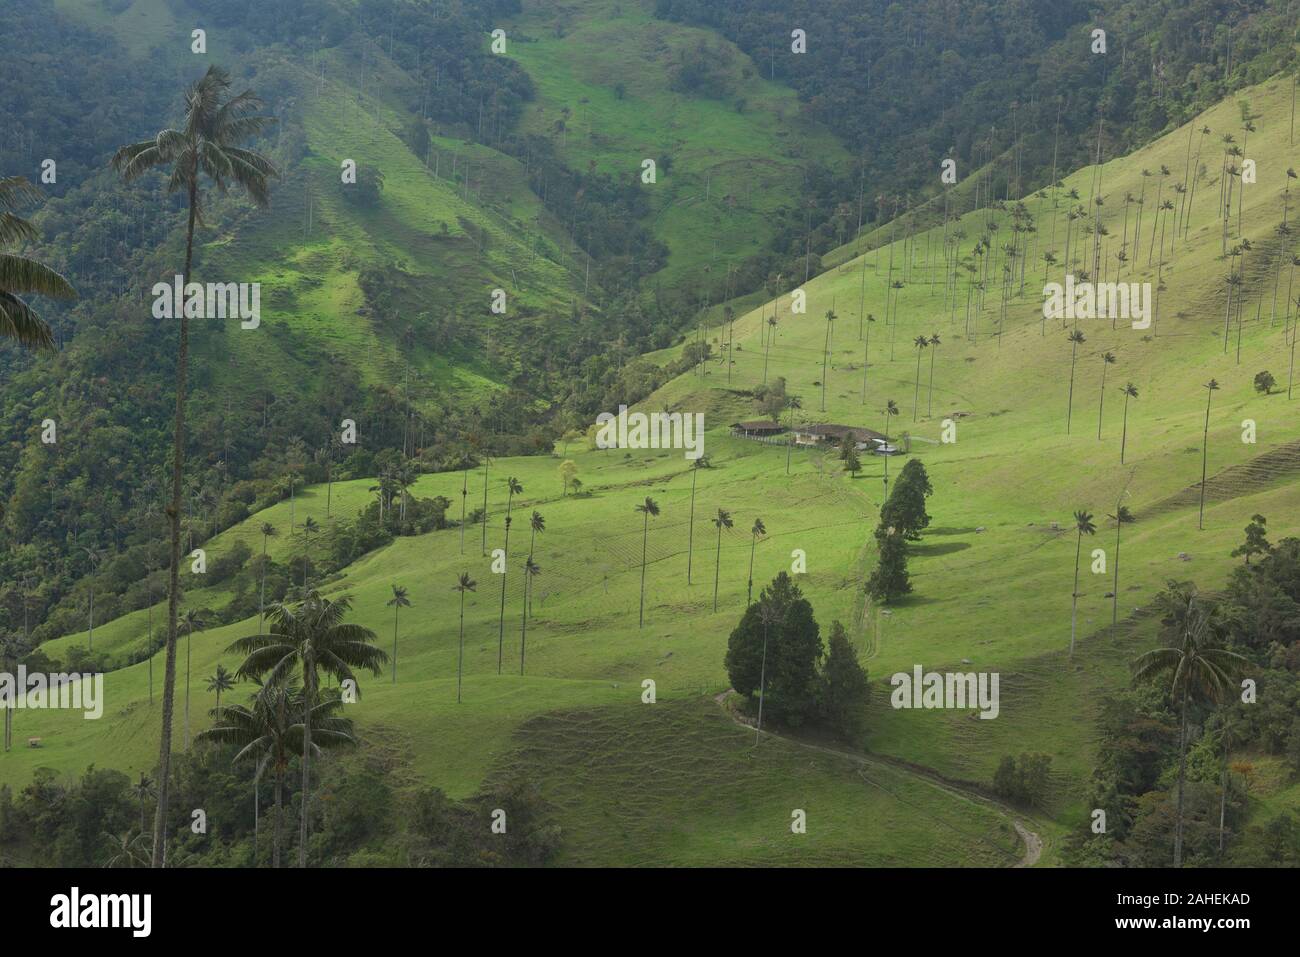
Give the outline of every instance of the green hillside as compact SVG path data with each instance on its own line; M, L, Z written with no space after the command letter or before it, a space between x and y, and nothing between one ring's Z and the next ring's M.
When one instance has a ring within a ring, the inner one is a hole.
M1134 152L1065 174L1057 186L987 204L1013 154L1000 154L928 203L817 258L825 270L792 292L730 287L734 267L760 256L790 256L814 166L840 178L854 166L841 141L720 33L655 18L650 0L527 1L502 21L508 53L534 88L507 143L423 114L421 71L365 31L307 54L275 43L259 49L252 82L276 90L280 129L262 144L284 167L267 210L217 196L196 247L197 278L261 282L261 327L201 324L194 330L191 398L197 435L186 505L209 567L236 562L230 576L183 574L182 606L210 623L179 641L175 747L213 725L208 677L241 664L230 643L257 632L249 571L263 551L290 585L342 598L396 663L361 680L361 700L345 705L361 748L316 766L375 774L404 809L352 862L402 864L407 812L433 787L465 803L521 780L536 787L563 866L1052 866L1077 863L1077 841L1092 808L1109 698L1131 687L1131 661L1158 641L1157 595L1175 580L1218 593L1243 559L1232 556L1253 516L1267 516L1271 541L1300 534L1300 429L1292 383L1300 304L1296 275L1294 80L1281 75L1244 90ZM5 521L40 529L11 567L58 565L38 656L60 668L89 660L105 667L104 717L57 710L13 712L15 748L0 754L0 782L17 794L47 773L72 782L91 766L145 776L156 769L167 606L156 559L139 557L162 513L147 500L95 497L120 472L151 471L165 448L158 377L147 383L150 437L103 419L56 452L22 446L47 409L67 400L53 380L20 406L9 452L21 477ZM823 640L841 622L871 682L862 734L838 739L819 726L752 728L724 664L729 637L759 589L786 571L813 607ZM546 199L548 166L526 146L544 139L577 183L637 182L643 158L659 163L641 226L669 251L661 267L616 289L601 282L634 248L589 254L567 206ZM333 558L383 498L381 426L410 420L412 408L431 423L409 462L411 509L449 502L436 531L399 535L349 561ZM933 485L929 526L908 549L912 594L886 604L867 597L881 507L905 461L922 461ZM626 396L639 410L703 414L708 467L695 471L680 449L596 449L588 407ZM855 476L832 447L807 448L738 437L732 424L766 417L762 394L779 381L801 404L779 424L845 424L886 433L903 454L863 457ZM318 399L320 419L368 401L360 446L328 460L338 481L279 488L333 432L296 436L294 422L266 422L272 395ZM1044 286L1083 276L1152 286L1150 328L1108 318L1044 318ZM889 677L924 670L999 674L1000 711L892 709ZM113 35L137 58L186 31L182 5L144 0L104 7L58 1L58 10ZM1283 747L1238 752L1248 825L1300 812L1300 792ZM1030 807L994 796L998 766L1025 753L1050 757L1049 787ZM66 392L85 404L131 389L131 366L98 367ZM107 448L109 464L72 481L31 477ZM368 199L339 182L344 160L383 183ZM91 624L82 604L94 588L115 612ZM1076 510L1093 514L1096 537L1075 534ZM628 341L672 346L628 360ZM115 553L81 570L88 543ZM523 562L540 565L528 609ZM253 685L240 682L221 702L247 701ZM703 339L708 358L678 374ZM463 573L478 583L465 597L452 588ZM489 308L495 289L509 297L504 315ZM561 463L572 463L581 491L565 484ZM661 511L648 520L635 508L650 497ZM163 247L134 262L170 263ZM123 568L139 568L130 603ZM400 586L412 607L390 605Z
M560 153L574 170L591 168L622 178L639 177L645 158L658 163L652 198L652 234L668 246L670 257L653 284L670 287L710 277L723 284L729 268L764 250L775 234L777 212L799 208L807 163L816 161L840 173L850 165L847 151L827 130L805 119L793 91L764 79L750 57L712 32L654 19L651 0L610 0L558 5L528 0L522 16L508 24L509 54L521 63L538 86L538 97L525 114L522 130L558 139ZM708 72L696 87L680 77L683 62Z

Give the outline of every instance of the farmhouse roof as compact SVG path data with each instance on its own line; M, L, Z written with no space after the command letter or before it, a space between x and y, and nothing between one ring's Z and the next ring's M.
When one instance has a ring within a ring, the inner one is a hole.
M841 439L850 434L855 441L886 440L884 434L867 428L828 423L819 423L810 425L796 426L794 431L804 434L827 438Z

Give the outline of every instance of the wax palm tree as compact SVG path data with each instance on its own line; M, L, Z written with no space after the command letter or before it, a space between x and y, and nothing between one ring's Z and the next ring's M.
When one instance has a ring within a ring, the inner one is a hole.
M1074 374L1077 355L1077 346L1087 341L1082 331L1076 329L1071 332L1068 338L1072 345L1070 378L1069 383L1069 394L1067 414L1067 435L1069 434L1072 415L1072 401Z
M105 862L103 866L110 869L122 867L130 869L138 867L149 867L148 853L143 846L144 837L141 833L133 835L129 832L118 835L111 834L101 831L101 837L110 848L112 852Z
M863 380L862 395L862 404L866 405L866 395L868 379L869 357L869 338L871 325L875 323L876 319L873 314L868 313L866 317L866 322L864 340Z
M4 247L37 239L37 230L28 220L17 215L16 210L30 202L38 201L42 194L23 177L0 177L0 338L12 338L25 347L53 350L55 342L51 328L22 297L26 295L40 295L52 298L71 299L76 298L76 292L62 275L35 260L13 253L3 252Z
M464 605L465 593L475 591L477 583L466 573L462 573L458 578L454 589L460 593L460 616L459 633L457 703L461 703L461 692L463 669Z
M688 585L692 584L691 579L693 556L693 518L696 487L699 471L710 467L710 458L706 455L702 455L691 462L692 478L692 483L688 522Z
M269 181L278 174L274 166L259 153L235 145L261 132L273 120L254 114L262 103L250 90L229 97L230 77L226 70L213 65L185 93L185 121L181 130L164 129L153 138L120 148L112 158L112 166L128 183L156 167L170 167L167 191L187 193L186 253L180 280L182 288L190 281L195 225L202 222L202 180L206 179L223 194L232 184L242 189L258 207L269 204ZM164 680L159 773L159 796L154 828L153 867L164 867L175 670L175 652L179 607L180 530L183 520L182 497L185 433L185 407L189 344L189 316L180 309L171 498L167 511L171 527L171 538L167 652Z
M760 619L763 625L763 642L760 669L759 708L756 729L755 747L758 745L761 733L765 688L766 657L769 629L773 625L781 618L781 614L769 598L766 590L760 594L760 606L759 611Z
M1092 523L1093 516L1085 510L1075 510L1074 517L1077 535L1075 571L1074 572L1074 585L1072 595L1072 611L1070 653L1071 659L1074 651L1077 620L1077 610L1078 586L1082 537L1086 535L1092 536L1096 531L1096 526Z
M220 698L223 692L231 690L234 686L234 677L222 664L218 664L213 675L208 678L206 689L210 692L214 692L216 696L215 713L219 715L221 710Z
M263 686L251 699L251 706L233 705L212 714L217 724L197 736L202 740L240 746L231 763L254 760L255 842L257 827L257 790L262 774L270 767L274 782L273 868L279 869L281 863L283 788L290 755L302 749L305 731L303 690L297 681L291 680L281 684ZM335 691L325 693L311 710L309 717L311 732L310 750L313 757L319 757L323 750L355 743L352 721L337 714L344 707L341 695Z
M0 636L0 673L13 674L19 659L30 650L22 636L15 634ZM12 744L12 722L17 703L15 699L4 702L3 708L4 716L3 750L10 751Z
M795 410L802 408L800 397L795 395L787 395L785 402L786 407L789 411L788 420L788 431L790 431L790 437L787 443L786 475L790 475L790 460L794 443L793 430L793 419Z
M192 635L196 631L200 632L206 629L206 623L197 609L188 609L178 623L178 631L186 635L186 664L184 714L184 750L188 751L190 739L190 691Z
M529 555L531 556L534 552L535 538L539 532L544 533L546 529L544 516L539 512L534 510L529 519L530 531Z
M914 345L917 350L917 361L914 390L914 412L913 421L916 422L919 414L919 383L921 368L922 356L924 351L929 345L929 338L923 335L919 335L914 338Z
M766 534L766 529L760 517L756 518L751 530L752 539L751 542L751 552L749 566L747 593L747 608L752 602L753 570L754 557L756 546L758 539Z
M464 539L465 531L468 488L469 460L469 448L475 444L471 442L461 450L463 468L462 469L462 511L460 523L460 553L464 555Z
M648 530L648 521L650 517L656 517L661 513L658 505L651 497L646 497L643 504L637 505L634 510L639 513L643 514L643 550L640 589L639 628L643 626L644 616L644 601L645 577L647 558Z
M1124 464L1126 448L1127 426L1127 411L1129 399L1138 397L1138 391L1135 385L1129 381L1121 390L1124 396L1123 426L1122 431L1121 454L1121 464Z
M281 865L283 783L293 745L289 741L294 722L294 714L300 710L301 688L295 684L290 686L265 687L251 698L251 707L238 704L225 708L212 727L198 734L198 740L222 744L233 744L240 748L231 762L255 760L253 783L255 819L254 844L256 848L259 826L259 787L262 774L271 767L274 785L272 868L279 869Z
M775 335L776 328L778 321L774 313L773 317L768 317L766 321L769 328L765 346L763 383L766 383L768 364L768 360L770 353L770 348Z
M297 605L275 604L270 613L271 632L238 639L227 650L247 656L236 673L237 677L265 678L269 684L283 683L296 669L301 671L303 681L304 711L312 715L319 703L318 690L320 672L350 683L360 694L352 668L365 668L377 676L388 656L374 644L375 632L361 625L347 623L343 620L351 608L350 598L328 599L313 589ZM311 721L306 721L303 730L302 771L302 799L299 844L299 867L306 867L310 805L310 758L313 753Z
M714 611L718 611L718 581L723 565L723 528L733 528L736 523L732 519L731 512L719 507L718 514L712 521L718 532L718 552L714 561Z
M1208 126L1204 126L1199 130L1200 136L1197 141L1196 159L1192 165L1193 175L1191 189L1187 201L1187 212L1183 217L1183 227L1184 237L1186 240L1190 227L1190 211L1194 201L1195 191L1199 180L1200 158L1205 137L1213 131Z
M305 593L308 586L309 554L310 540L312 534L319 531L320 525L309 515L305 520L302 528L304 536L303 577L303 588Z
M131 788L139 802L140 814L140 835L144 836L147 830L146 803L147 799L156 793L153 780L141 772L138 780Z
M82 546L81 550L87 554L90 566L90 572L88 578L88 650L93 650L94 605L96 570L104 554L98 549Z
M1115 364L1117 360L1115 355L1111 352L1107 351L1102 355L1103 365L1103 372L1099 400L1098 441L1102 439L1102 430L1105 382L1106 378L1107 368L1110 364Z
M1133 515L1127 506L1118 505L1115 514L1109 516L1116 524L1116 547L1113 561L1114 571L1114 576L1112 592L1112 626L1117 625L1119 581L1119 562L1122 525L1134 521Z
M931 347L927 407L927 417L932 416L933 381L934 371L934 361L937 351L937 347L942 343L939 335L936 333L929 338L929 344Z
M507 511L504 524L505 530L505 539L503 551L503 561L501 577L501 585L499 623L498 674L501 674L503 665L504 627L504 613L506 593L506 583L508 564L508 549L509 537L512 521L511 513L513 497L523 492L523 486L512 476L507 479L508 498Z
M542 514L534 509L530 518L530 542L528 556L530 560L533 556L534 552L535 537L540 532L545 533L545 520ZM531 615L531 592L526 594L526 613Z
M490 457L485 454L483 458L484 471L483 474L483 493L482 526L482 536L481 547L482 553L485 557L487 553L486 544L486 531L488 515L488 477L490 462Z
M520 668L520 675L524 675L525 660L526 630L532 590L532 582L541 571L540 566L534 561L531 552L524 563L525 583L525 591L524 612L522 616L521 633Z
M260 527L260 533L263 538L262 564L259 603L259 632L264 628L265 591L267 564L267 551L268 539L278 534L276 527L268 522L263 522Z
M822 383L821 410L825 412L826 386L831 335L834 321L836 316L833 309L827 311L825 316L827 323L823 357L823 370Z
M1234 290L1242 284L1242 275L1238 272L1230 272L1225 281L1227 292L1225 312L1225 324L1223 338L1223 351L1225 355L1228 348L1229 332L1231 320L1232 308ZM1233 256L1237 255L1238 247L1234 247Z
M1187 706L1193 697L1217 703L1225 699L1231 691L1233 679L1247 663L1241 655L1216 646L1214 611L1199 600L1193 588L1171 582L1171 588L1157 597L1157 606L1162 609L1166 646L1147 651L1132 662L1133 678L1138 683L1169 675L1171 682L1171 694L1178 703L1180 714L1180 738L1174 858L1174 867L1182 866L1187 734Z
M394 608L394 629L392 663L392 683L396 683L396 678L398 655L398 616L401 607L411 607L413 603L409 600L407 588L392 583L391 587L393 596L385 605Z
M1198 530L1203 530L1203 520L1205 496L1206 475L1208 455L1208 429L1210 414L1210 408L1213 392L1220 388L1216 380L1212 378L1204 387L1207 389L1207 408L1203 436L1203 459L1202 474L1200 486L1200 500L1198 524Z
M889 446L889 425L891 417L897 416L899 412L898 406L894 400L890 399L887 402L884 410L885 414L884 432L885 438L885 445ZM885 500L888 500L888 472L890 453L886 450L882 450L884 462L884 482Z

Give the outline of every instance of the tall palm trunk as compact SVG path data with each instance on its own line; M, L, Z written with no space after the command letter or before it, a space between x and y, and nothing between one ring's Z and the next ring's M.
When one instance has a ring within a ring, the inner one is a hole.
M462 497L462 512L460 524L460 553L464 554L464 543L467 497L467 489L468 469L464 469L463 474Z
M184 710L184 729L183 750L188 752L190 737L190 695L191 659L192 631L187 634L185 689Z
M461 695L463 664L463 644L464 622L464 591L461 591L460 600L460 615L458 657L457 686L457 704L461 703Z
M721 534L723 525L719 524L718 528L717 545L715 560L715 583L713 609L716 614L717 609L720 572L720 552Z
M392 678L392 683L396 683L396 676L398 660L398 652L397 648L398 638L398 615L400 606L394 604L394 628Z
M648 537L648 525L649 511L644 513L643 530L643 554L640 587L639 621L638 628L642 627L644 619L644 593L647 551Z
M755 746L757 746L761 733L762 718L765 693L765 672L768 635L768 621L764 616L764 633L760 673L760 689L758 719L756 729L756 737Z
M1179 770L1177 786L1176 825L1174 859L1174 867L1179 868L1182 864L1184 806L1184 789L1186 764L1188 686L1184 684L1181 707L1180 730L1180 751Z
M275 778L275 800L273 834L273 869L280 869L281 865L282 830L283 788L284 769L278 763Z
M1077 535L1076 558L1074 577L1074 584L1072 596L1071 638L1069 655L1072 659L1075 644L1077 617L1077 605L1078 591L1079 569L1081 552L1082 530L1078 530Z
M267 537L264 533L263 540L263 551L262 555L263 559L259 601L259 634L263 633L264 623L265 592L267 555Z
M498 674L502 674L503 658L504 626L504 615L506 595L506 585L508 566L508 543L510 530L509 504L505 527L505 543L503 551L503 568L501 577L502 581L500 600L499 631Z
M697 479L699 469L692 469L692 485L688 524L688 585L691 585L691 578L693 554L693 514Z
M526 631L529 609L530 579L531 577L526 569L525 574L525 588L521 626L520 671L520 675L524 676L526 640Z
M1103 363L1103 373L1099 395L1098 441L1102 439L1102 432L1104 409L1104 403L1106 372L1106 363Z
M1077 343L1072 348L1072 358L1067 407L1067 436L1070 432L1072 417L1072 405L1073 385L1075 366L1077 351Z
M307 868L307 859L308 826L310 809L310 760L312 715L316 700L317 677L314 659L308 658L304 663L304 695L301 808L298 862L300 868Z
M1114 575L1112 591L1112 628L1117 625L1119 575L1119 564L1122 522L1118 508L1117 509L1116 522L1117 526L1116 545L1114 565Z
M173 447L172 498L167 510L170 526L170 566L167 635L160 742L158 799L155 817L151 867L164 868L166 860L166 828L170 775L171 728L174 706L177 626L178 617L182 481L184 457L185 400L188 358L188 317L184 308L180 309L180 333L176 379L177 383ZM197 168L189 190L186 255L181 281L182 293L191 273L197 197Z
M756 535L752 537L748 576L747 597L747 608L752 602L753 566L757 539Z
M1219 831L1219 852L1221 856L1225 846L1226 798L1229 780L1229 727L1225 725L1224 734L1224 750L1221 783L1221 793Z
M929 373L927 411L927 417L932 416L933 381L935 352L937 351L937 347L932 347L930 355L931 359Z
M482 530L482 543L481 548L483 556L487 554L486 545L487 512L488 498L488 476L489 464L485 456L484 468L483 503Z
M1127 393L1125 395L1122 430L1121 455L1121 464L1124 464L1126 448L1127 422L1127 409L1129 397Z
M1205 492L1207 473L1208 449L1208 428L1210 413L1210 405L1212 398L1212 390L1207 394L1207 408L1203 438L1203 455L1202 476L1200 486L1200 499L1198 523L1198 529L1203 531L1203 523Z

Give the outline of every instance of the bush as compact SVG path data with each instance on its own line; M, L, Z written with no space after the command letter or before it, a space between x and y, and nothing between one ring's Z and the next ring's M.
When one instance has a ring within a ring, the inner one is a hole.
M1027 806L1040 805L1046 796L1051 759L1050 755L1026 752L1021 754L1018 759L1009 755L1003 757L993 777L993 788L996 794L1015 803Z

